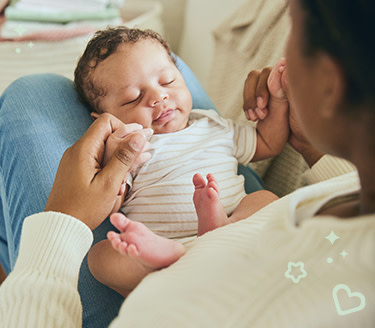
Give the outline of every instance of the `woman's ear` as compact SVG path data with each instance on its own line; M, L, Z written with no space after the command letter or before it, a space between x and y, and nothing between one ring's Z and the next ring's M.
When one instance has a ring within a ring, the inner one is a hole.
M93 120L95 120L101 115L99 113L95 112L91 112L90 115Z

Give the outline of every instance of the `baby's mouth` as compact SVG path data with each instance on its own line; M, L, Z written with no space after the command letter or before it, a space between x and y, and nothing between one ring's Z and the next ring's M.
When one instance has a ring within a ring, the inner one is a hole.
M161 113L155 121L155 122L160 123L164 123L170 120L174 117L175 113L175 110L173 109L169 109Z

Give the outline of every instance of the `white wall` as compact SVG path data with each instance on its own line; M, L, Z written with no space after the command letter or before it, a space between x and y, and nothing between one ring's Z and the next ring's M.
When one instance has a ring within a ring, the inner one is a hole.
M209 73L213 52L214 40L211 32L226 18L232 14L238 7L247 0L187 0L185 16L184 28L178 53L192 69L204 87L207 87Z
M241 5L248 0L154 0L161 3L163 7L163 12L161 16L165 33L164 35L174 51L188 64L197 76L203 86L207 88L208 78L213 53L214 41L212 32L223 20L229 16ZM129 2L150 1L148 0L123 0Z
M157 2L161 4L162 8L162 12L160 18L162 22L164 30L163 37L167 40L171 47L174 52L177 52L181 39L182 32L184 25L185 14L186 4L188 0L121 0L126 4L132 3L136 5L142 2L149 6L150 6L150 3Z

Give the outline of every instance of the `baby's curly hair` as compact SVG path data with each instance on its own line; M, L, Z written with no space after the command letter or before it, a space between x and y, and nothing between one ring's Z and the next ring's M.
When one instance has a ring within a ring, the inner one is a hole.
M148 29L144 30L134 28L130 28L123 26L117 27L109 27L103 30L97 31L90 41L88 43L84 52L78 62L74 72L74 84L81 100L90 106L92 111L101 112L99 101L100 97L106 96L106 90L96 86L92 78L92 74L99 63L103 61L117 50L121 44L134 43L138 41L148 39L157 41L165 48L173 63L176 64L176 60L168 43L156 32Z

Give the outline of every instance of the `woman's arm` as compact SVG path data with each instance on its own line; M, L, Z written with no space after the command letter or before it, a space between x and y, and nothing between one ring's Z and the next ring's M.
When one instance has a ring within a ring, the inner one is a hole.
M99 118L77 142L65 152L59 166L53 187L47 202L45 212L30 217L25 221L22 232L19 256L13 270L0 288L0 317L5 327L80 327L82 323L82 307L77 288L79 270L83 259L92 243L93 237L90 229L94 229L107 217L115 202L124 177L134 164L146 145L146 139L141 130L131 131L123 138L114 155L104 168L101 167L105 143L109 136L125 125L111 115L106 114Z
M0 98L0 218L0 262L7 274L13 270L18 254L23 222L25 218L44 209L55 177L58 166L64 151L79 139L93 122L89 108L80 103L72 81L65 77L59 75L46 73L23 76L12 83L3 93ZM117 314L124 298L114 291L98 282L90 272L85 258L80 269L79 282L78 287L83 308L83 325L92 328L98 328L107 326ZM178 65L190 89L194 104L201 108L212 109L212 103L192 72L182 60L177 57ZM106 219L93 233L95 243L106 238L106 233L114 228Z
M0 289L0 310L1 326L6 327L82 327L82 307L80 297L77 289L79 270L83 259L90 247L93 239L90 229L79 220L64 214L52 212L44 212L29 217L25 219L21 237L19 255L14 269L3 283Z
M316 161L312 167L303 173L302 178L303 182L307 185L330 179L331 178L351 172L356 170L356 168L353 164L346 160L326 154L321 157Z

